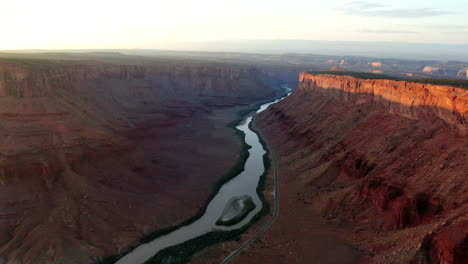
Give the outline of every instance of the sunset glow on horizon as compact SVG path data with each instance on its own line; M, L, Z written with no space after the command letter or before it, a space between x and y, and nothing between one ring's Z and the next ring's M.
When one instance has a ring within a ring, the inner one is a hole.
M370 1L343 1L339 0L319 1L292 0L288 1L245 0L231 1L221 1L207 0L195 1L181 0L167 1L151 0L117 1L101 0L64 1L54 0L32 1L4 1L0 13L0 24L2 35L0 49L70 49L143 48L147 49L170 48L172 43L212 40L279 39L370 41L415 42L454 44L468 44L468 5L459 0L435 1L406 1L398 0L389 2L380 0Z

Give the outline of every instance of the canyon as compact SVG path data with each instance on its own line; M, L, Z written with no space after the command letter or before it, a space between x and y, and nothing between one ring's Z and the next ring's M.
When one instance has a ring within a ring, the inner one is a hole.
M386 75L372 74L366 79L347 70L362 68L364 72L395 72L403 76L409 68L412 76L420 78L425 66L418 62L389 66L393 60L303 55L203 54L195 53L146 57L111 53L61 54L0 55L0 263L10 264L49 263L104 263L106 257L139 245L144 237L192 218L202 212L223 178L236 164L243 146L232 126L233 120L239 120L239 113L260 103L273 100L282 94L281 84L299 84L293 94L255 117L256 128L277 156L280 194L280 215L268 231L234 259L231 263L358 263L461 264L468 260L468 186L466 182L468 167L468 89L448 85L421 83L417 80L386 79ZM271 211L235 240L209 247L193 257L191 264L219 263L259 229L273 215ZM262 195L273 205L273 172L270 168ZM451 68L442 72L451 74L461 65L449 63ZM331 66L335 71L314 71ZM312 67L313 71L298 73Z
M233 263L279 263L396 263L427 264L444 263L457 264L466 263L468 259L468 185L466 181L468 169L467 159L468 155L468 91L461 88L399 81L363 79L350 76L313 73L301 73L299 80L299 87L292 95L258 116L257 125L273 148L279 160L281 214L276 225Z
M253 104L273 99L282 93L279 84L295 81L298 71L297 67L278 65L264 66L196 60L159 59L116 55L89 54L84 56L59 55L73 59L7 58L0 60L0 216L0 263L90 263L139 243L140 239L155 231L181 222L197 214L205 205L218 181L235 165L241 146L238 136L227 124L238 118L237 112Z

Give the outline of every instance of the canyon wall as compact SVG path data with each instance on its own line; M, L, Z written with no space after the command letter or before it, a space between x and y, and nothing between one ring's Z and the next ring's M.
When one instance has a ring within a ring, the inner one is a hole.
M29 174L27 166L16 161L19 166L12 166L8 157L15 157L15 160L22 159L23 154L32 154L47 150L97 144L106 145L123 140L118 134L122 131L136 127L140 122L157 119L162 123L173 116L188 115L195 110L209 111L210 107L235 105L273 98L280 93L279 89L271 89L278 86L271 83L284 81L274 79L275 71L271 72L259 68L231 65L206 65L197 63L182 65L178 63L115 64L75 62L71 63L40 62L28 64L8 63L0 63L0 114L3 128L0 132L3 137L0 143L2 154L5 158L0 168L0 178L3 182L17 174ZM42 166L44 170L56 170L47 162L37 161L34 166ZM52 159L57 159L54 153L49 153Z
M322 75L315 75L303 73L300 76L300 89L307 90L316 90L325 89L339 99L357 104L371 103L380 107L389 113L395 114L412 119L432 121L441 120L460 129L462 131L466 133L468 126L468 91L462 88L446 86L416 83L412 82L387 80L382 79L372 80L368 80L356 78L350 76Z
M467 259L468 188L467 177L468 138L467 134L468 94L466 90L447 86L438 86L388 80L367 80L348 76L320 75L301 73L298 90L289 97L262 113L257 120L258 126L264 133L279 157L281 181L282 197L291 197L288 207L293 206L298 210L312 210L326 221L340 229L344 237L364 254L370 263L465 263Z
M151 232L180 222L194 215L203 207L215 183L235 164L240 145L238 137L225 125L236 118L236 112L251 103L271 99L282 93L278 85L290 81L291 76L297 75L294 69L193 61L141 59L124 59L117 62L74 60L0 60L0 263L90 263L92 259L114 254L134 243Z
M264 85L276 75L280 75L284 71L280 69L267 69L244 65L188 62L190 63L168 62L124 63L118 64L87 62L68 62L38 61L29 63L0 62L0 96L25 97L42 97L53 94L61 90L67 90L82 83L91 82L134 81L133 86L153 86L160 93L171 93L185 97L203 96L214 97L228 96L232 98L254 96L261 97L265 94L258 94L259 90L264 93L272 93L271 88ZM128 87L129 91L142 87ZM84 89L80 91L86 94L88 90Z

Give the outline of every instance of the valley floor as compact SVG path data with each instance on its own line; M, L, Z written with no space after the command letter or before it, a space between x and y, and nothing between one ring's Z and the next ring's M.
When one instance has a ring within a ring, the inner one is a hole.
M362 252L352 245L352 241L343 233L344 229L329 223L319 215L310 210L305 210L303 203L297 199L298 186L293 182L286 180L284 176L292 173L286 166L282 166L283 162L280 158L279 163L280 195L280 215L268 231L229 263L236 264L255 264L259 263L266 264L289 263L300 264L304 263L345 264L361 263L367 258ZM223 243L206 249L195 256L190 264L218 264L233 251L242 246L244 242L254 235L272 216L272 211L270 214L257 223L237 240ZM274 172L270 170L264 192L265 196L271 205L273 205Z

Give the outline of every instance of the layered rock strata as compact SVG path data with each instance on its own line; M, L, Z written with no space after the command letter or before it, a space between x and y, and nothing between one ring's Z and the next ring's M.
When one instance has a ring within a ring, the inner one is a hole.
M282 176L281 189L287 191L280 197L296 197L296 201L288 204L299 210L311 210L336 227L342 228L343 236L351 243L362 250L371 263L466 263L467 257L468 187L467 183L468 159L468 91L459 88L384 80L367 80L347 76L321 75L301 73L298 90L289 97L262 113L257 119L258 127L263 131L279 157ZM268 235L265 240L276 240Z

